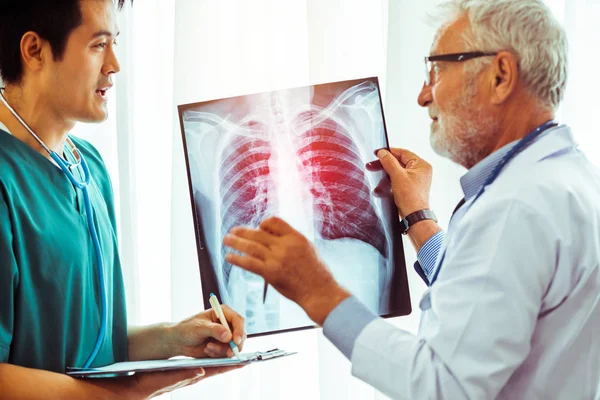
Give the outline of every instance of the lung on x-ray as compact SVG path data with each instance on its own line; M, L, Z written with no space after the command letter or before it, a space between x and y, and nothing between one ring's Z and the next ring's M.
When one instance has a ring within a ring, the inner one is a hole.
M374 312L382 316L408 315L411 309L406 274L406 269L397 210L391 197L377 198L372 192L385 173L367 171L364 164L375 159L374 150L389 147L377 78L366 78L239 96L178 106L184 145L195 228L201 282L206 308L210 307L207 295L212 292L246 318L246 328L250 336L314 326L303 310L270 287L263 304L263 278L225 262L224 258L229 249L222 245L223 237L235 226L257 227L262 220L273 215L281 217L310 240L336 279Z

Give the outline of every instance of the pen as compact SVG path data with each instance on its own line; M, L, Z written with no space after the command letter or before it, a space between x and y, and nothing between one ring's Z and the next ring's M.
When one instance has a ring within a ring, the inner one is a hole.
M231 333L231 330L227 321L223 313L222 309L216 296L211 292L209 299L211 306L217 317L223 326ZM240 357L240 353L237 345L236 345L232 339L229 344L236 357Z
M263 298L263 305L266 301L266 298L268 285L266 281L266 279L264 283Z

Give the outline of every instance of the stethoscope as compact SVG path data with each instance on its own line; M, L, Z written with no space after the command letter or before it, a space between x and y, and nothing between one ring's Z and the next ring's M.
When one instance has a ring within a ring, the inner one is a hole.
M549 129L558 125L558 123L552 120L545 123L534 130L521 139L501 160L492 171L484 183L471 203L471 205L482 195L486 187L493 183L499 175L502 170L516 155L527 147L544 132ZM436 269L429 285L431 287L437 278L442 266L447 251L444 250L439 264ZM455 213L465 202L461 201L455 210Z
M91 180L91 175L87 164L83 156L75 146L69 137L66 140L77 161L76 163L71 163L65 160L54 151L49 149L8 103L2 92L4 89L0 87L0 99L15 117L40 144L49 154L52 159L64 173L75 187L82 190L83 194L89 230L95 250L97 262L97 271L99 282L101 297L101 324L96 343L83 368L89 368L95 359L105 338L108 316L107 311L108 307L105 287L103 265L103 259L98 236L93 220L92 208L88 190L88 186ZM83 170L83 181L78 181L71 171L71 169L79 167Z

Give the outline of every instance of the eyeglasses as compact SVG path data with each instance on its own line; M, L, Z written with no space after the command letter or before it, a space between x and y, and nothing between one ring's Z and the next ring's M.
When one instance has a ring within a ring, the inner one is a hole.
M450 54L436 55L432 56L428 56L424 58L425 64L425 83L428 87L432 82L431 75L433 67L433 62L441 61L450 62L461 62L476 58L487 56L494 56L498 54L497 52L487 52L475 51L477 52L454 53Z

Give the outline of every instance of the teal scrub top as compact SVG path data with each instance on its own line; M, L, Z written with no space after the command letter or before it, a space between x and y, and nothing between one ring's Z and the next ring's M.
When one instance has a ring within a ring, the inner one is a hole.
M0 361L21 366L58 372L65 372L66 367L82 367L94 348L100 327L101 316L100 295L94 247L88 229L83 193L72 185L65 174L47 158L0 128ZM97 150L85 140L70 137L87 162L92 176L89 188L94 220L101 244L108 301L108 326L102 346L92 366L99 366L127 360L127 325L124 286L118 250L113 194L108 172ZM76 161L69 146L65 145L65 157L72 162ZM82 180L81 168L74 168L74 175Z

